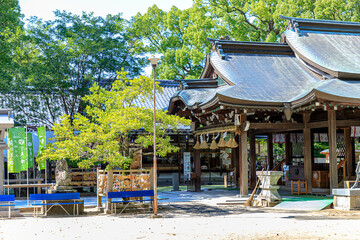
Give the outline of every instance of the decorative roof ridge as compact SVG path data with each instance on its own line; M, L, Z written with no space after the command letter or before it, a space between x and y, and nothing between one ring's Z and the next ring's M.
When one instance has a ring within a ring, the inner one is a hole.
M249 41L241 41L229 40L215 39L211 38L207 38L207 40L216 44L233 44L244 45L248 45L257 46L255 45L264 46L282 46L286 47L289 46L285 43L271 42L267 42Z
M280 19L290 20L287 29L289 30L293 30L300 36L302 36L302 30L308 31L319 32L324 32L329 33L333 32L340 33L353 33L360 34L360 23L358 22L340 21L326 20L310 19L296 18L281 16L280 14Z
M288 55L293 55L293 51L291 50L290 46L285 43L267 42L249 42L243 41L219 40L215 39L207 38L207 40L212 42L213 47L212 48L212 52L217 52L222 59L226 59L226 54L231 53L240 53L261 54L265 54Z
M280 15L280 18L294 22L314 23L319 24L324 24L341 25L345 25L356 26L360 28L360 22L342 21L329 20L317 19L307 19L303 18L289 17Z
M184 82L182 81L186 82L190 82L201 81L214 81L212 80L216 81L218 79L212 78L201 78L197 79L174 79L174 81L179 82Z

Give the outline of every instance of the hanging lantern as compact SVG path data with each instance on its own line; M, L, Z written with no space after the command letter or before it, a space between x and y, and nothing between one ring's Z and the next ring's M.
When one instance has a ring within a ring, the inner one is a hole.
M196 144L192 147L197 150L200 149L199 139L197 137Z
M224 139L225 138L220 137L220 139L218 145L219 148L223 148L226 147L226 143Z
M210 144L210 149L214 149L213 150L218 148L218 146L215 140L215 138L213 134L213 139L211 145Z

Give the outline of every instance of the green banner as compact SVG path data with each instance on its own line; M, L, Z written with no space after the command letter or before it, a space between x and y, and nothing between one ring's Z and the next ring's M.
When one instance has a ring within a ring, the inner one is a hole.
M9 129L8 134L8 172L11 173L16 173L19 171L16 171L14 158L13 155L13 146L11 136L11 132Z
M28 166L29 168L33 168L34 164L34 159L33 148L33 144L32 133L27 133L27 139L26 137L27 143L27 156Z
M10 129L12 144L12 150L15 166L15 171L17 172L22 171L26 171L27 169L27 161L26 157L27 155L26 151L25 128L12 128Z
M40 156L45 148L46 142L46 133L45 126L38 128L39 146L38 156ZM47 169L46 168L46 161L44 160L42 161L38 161L38 166L39 170Z

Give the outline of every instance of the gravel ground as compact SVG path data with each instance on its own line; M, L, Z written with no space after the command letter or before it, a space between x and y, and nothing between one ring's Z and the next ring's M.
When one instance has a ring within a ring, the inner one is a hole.
M242 239L360 239L360 212L356 211L352 212L339 211L331 209L304 212L298 211L276 211L270 208L247 208L238 205L222 206L200 202L182 202L163 206L159 211L160 218L153 218L151 213L136 212L132 211L121 215L105 215L93 209L87 209L87 214L79 217L46 217L34 218L30 215L11 219L0 220L0 239L8 240L17 239L88 239L157 239L225 239L229 240Z

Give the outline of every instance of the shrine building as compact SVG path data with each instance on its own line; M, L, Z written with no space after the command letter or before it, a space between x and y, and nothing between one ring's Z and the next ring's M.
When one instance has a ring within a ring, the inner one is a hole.
M360 23L281 17L288 21L287 30L281 34L281 43L249 42L209 39L212 43L212 51L207 55L205 67L199 79L180 80L180 89L171 98L169 104L169 113L192 119L192 131L196 143L193 151L195 179L195 189L199 191L201 187L201 153L207 149L231 148L231 155L236 183L240 190L241 195L247 195L249 187L254 188L256 181L256 149L255 140L260 136L267 136L268 153L267 166L269 170L275 169L272 148L275 138L283 139L285 150L284 163L289 166L295 165L302 166L303 177L307 184L309 193L315 192L317 188L332 188L342 187L343 182L355 175L355 138L360 136L356 127L360 125ZM314 142L322 140L328 141L328 163L315 163L314 158ZM322 182L317 181L321 176ZM294 151L301 152L294 155Z

